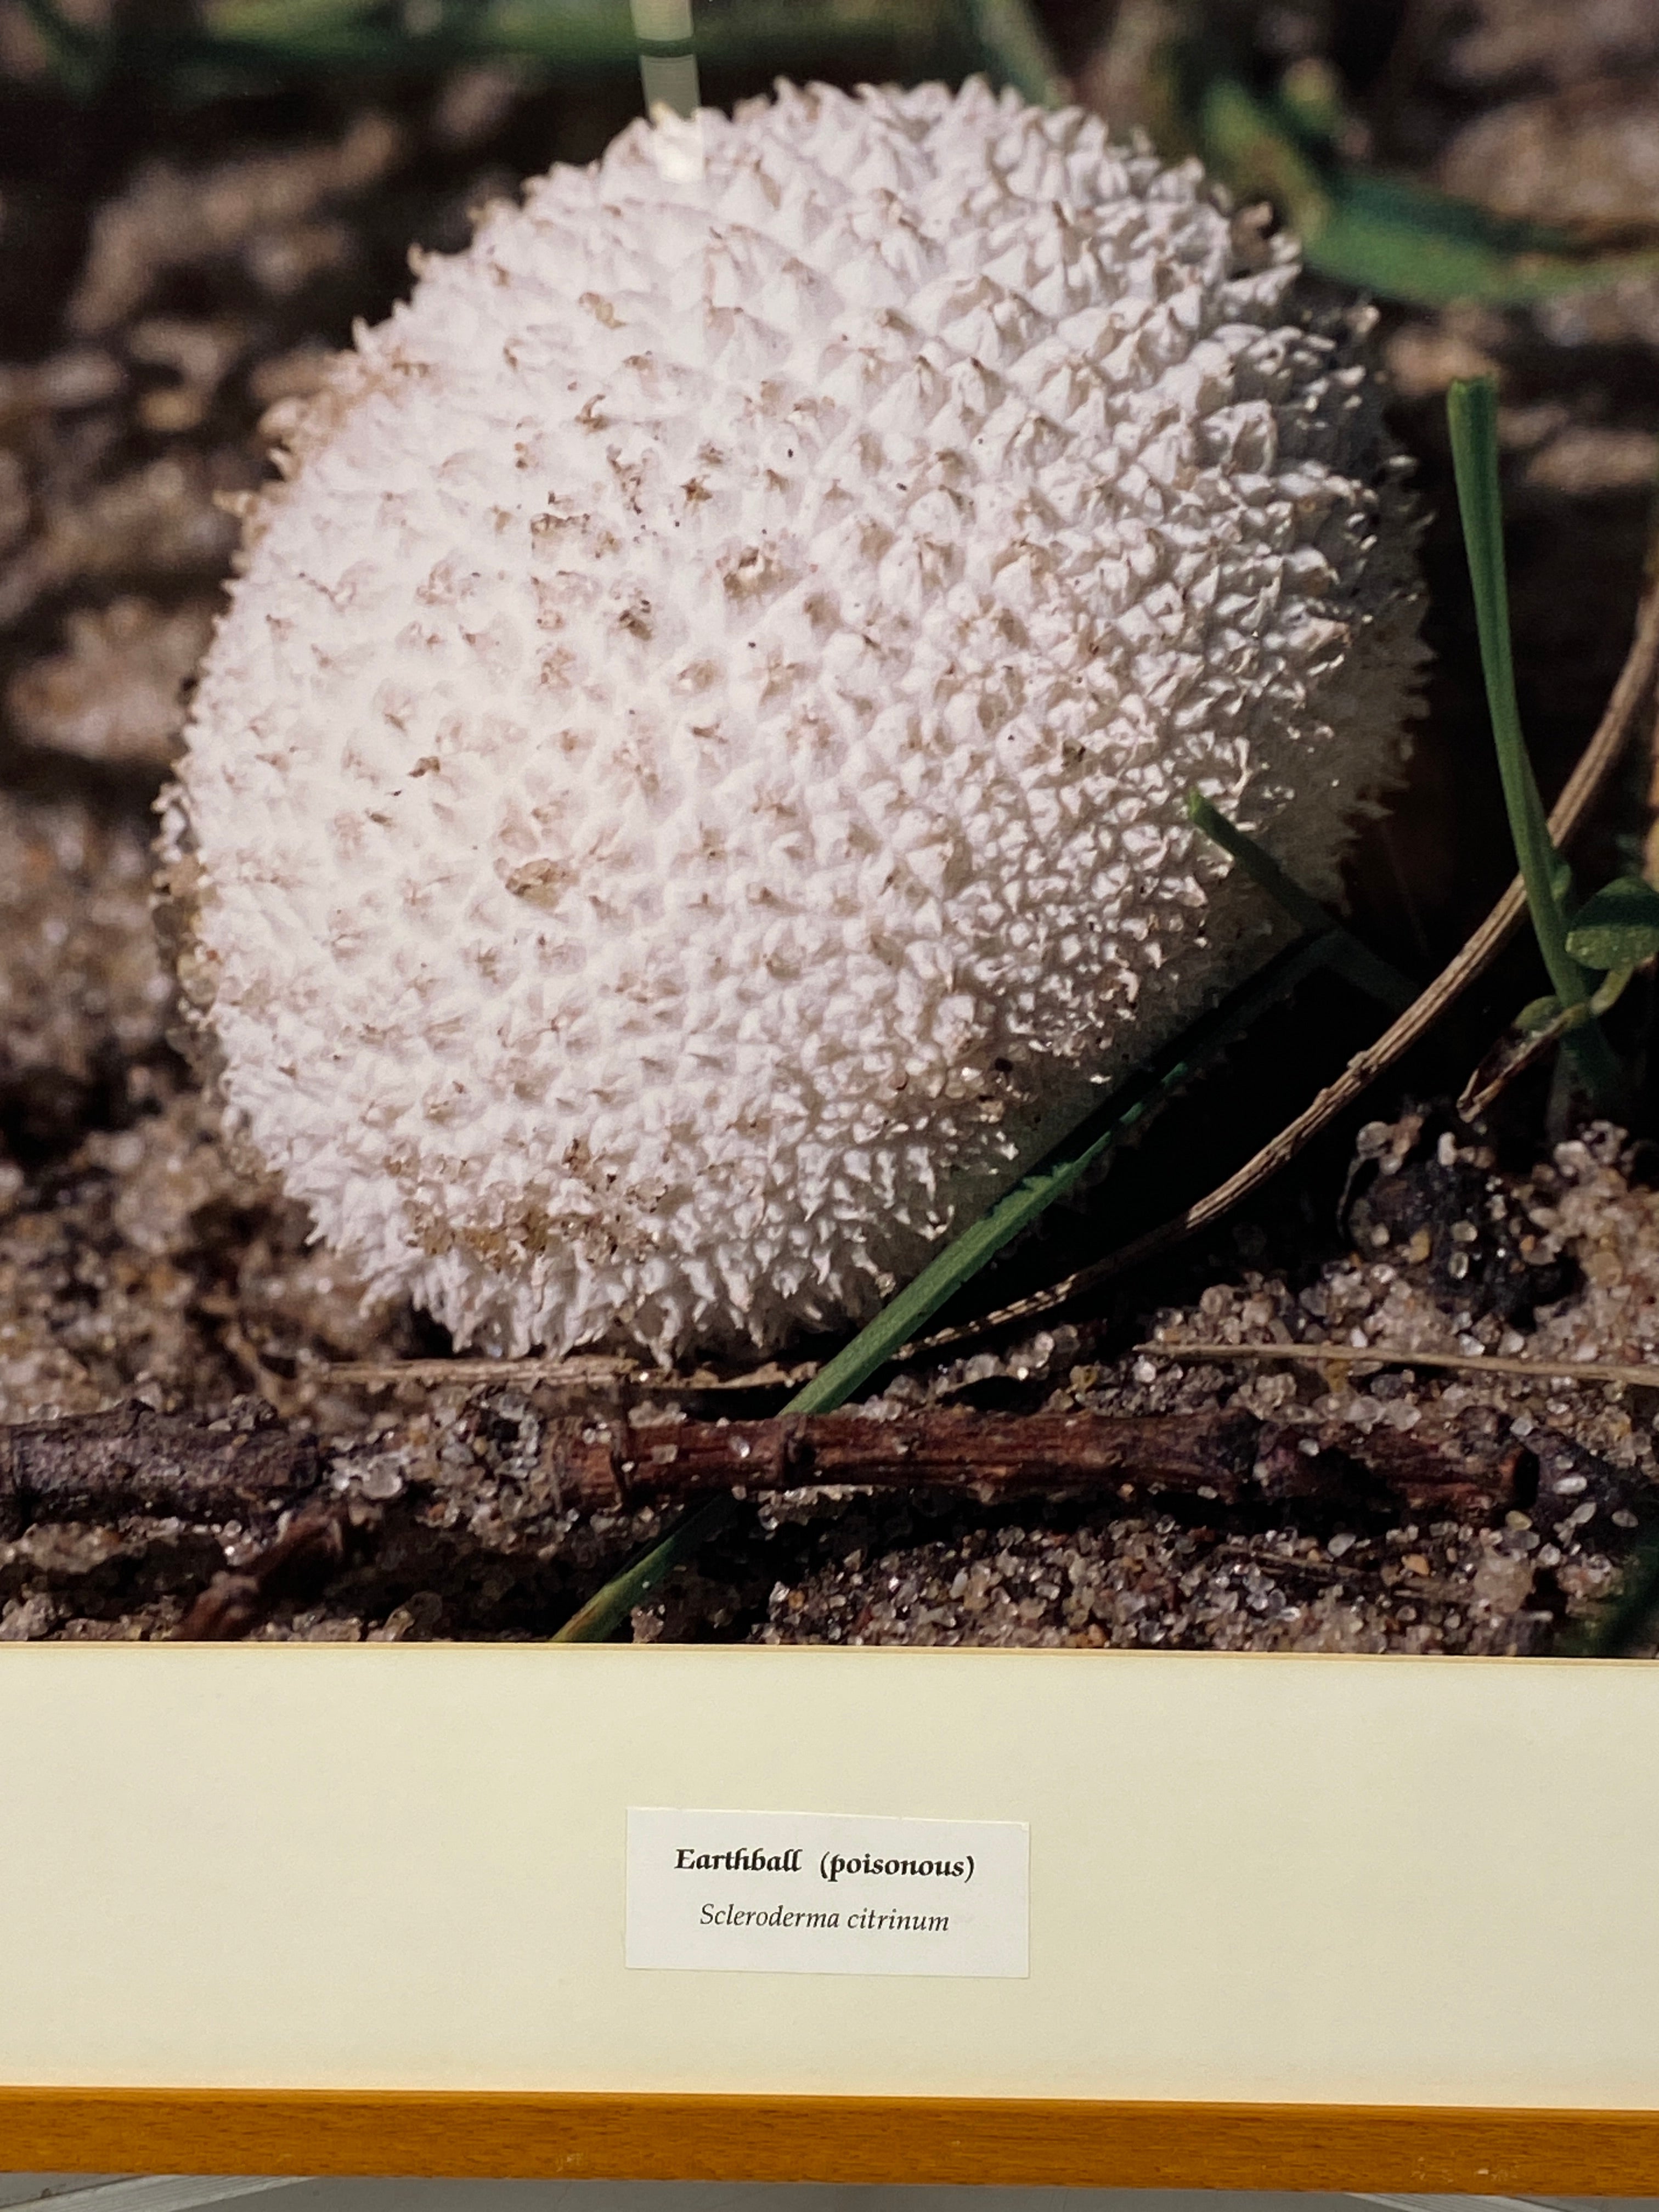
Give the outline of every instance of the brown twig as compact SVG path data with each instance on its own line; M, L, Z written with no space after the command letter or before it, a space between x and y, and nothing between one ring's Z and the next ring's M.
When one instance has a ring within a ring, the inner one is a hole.
M1137 1345L1135 1351L1157 1358L1197 1362L1286 1361L1321 1366L1395 1366L1508 1376L1543 1382L1605 1382L1659 1389L1659 1366L1565 1360L1553 1363L1544 1359L1492 1354L1451 1354L1373 1344L1360 1347L1336 1344L1285 1345L1261 1342L1231 1345L1164 1339Z
M1512 1439L1464 1441L1452 1427L1422 1425L1412 1431L1279 1424L1231 1409L1145 1417L1090 1414L980 1415L935 1411L878 1423L841 1415L789 1416L751 1423L678 1423L642 1429L606 1421L550 1425L544 1446L544 1471L564 1506L611 1511L642 1503L667 1504L735 1487L781 1492L818 1486L946 1489L990 1498L1104 1492L1123 1501L1181 1494L1227 1506L1297 1500L1483 1518L1513 1500L1516 1470L1526 1455Z
M548 1420L543 1431L540 1472L554 1510L613 1511L642 1504L671 1504L721 1490L788 1490L832 1485L908 1489L932 1487L1000 1496L1106 1490L1121 1495L1188 1494L1233 1505L1247 1498L1352 1498L1377 1487L1413 1507L1437 1496L1466 1510L1486 1511L1507 1493L1516 1449L1464 1441L1448 1425L1365 1434L1350 1426L1273 1424L1239 1409L1146 1416L1080 1413L999 1416L939 1409L878 1423L840 1413L743 1422L686 1420L637 1427L624 1418ZM0 1431L0 1469L22 1464L41 1473L50 1448L50 1477L4 1491L12 1528L104 1515L185 1516L200 1524L299 1508L276 1542L215 1585L226 1607L249 1595L232 1584L255 1583L266 1597L290 1595L293 1578L325 1557L342 1559L344 1526L336 1498L318 1497L325 1475L312 1439L275 1427L240 1438L137 1409ZM351 1468L349 1453L337 1462L337 1477Z
M1517 1503L1516 1473L1534 1462L1515 1442L1466 1443L1450 1428L1412 1435L1266 1423L1241 1410L1146 1418L1080 1415L997 1418L938 1412L879 1424L834 1414L742 1424L689 1422L638 1429L625 1422L552 1422L544 1437L540 1472L559 1510L618 1510L647 1502L661 1505L753 1488L784 1491L824 1486L948 1489L990 1503L1025 1494L1107 1493L1122 1505L1179 1494L1221 1507L1314 1503L1329 1510L1484 1521ZM173 1634L178 1640L235 1640L252 1632L283 1601L319 1595L333 1575L374 1538L340 1501L318 1501L302 1510L276 1540L240 1568L215 1577Z
M1132 1510L1182 1497L1206 1510L1489 1523L1518 1509L1546 1524L1601 1515L1612 1533L1650 1523L1659 1503L1641 1481L1544 1429L1522 1442L1469 1416L1447 1420L1420 1413L1412 1427L1265 1420L1238 1407L1155 1416L1079 1413L1002 1416L938 1408L882 1422L842 1413L755 1421L671 1420L641 1425L623 1414L543 1419L532 1462L516 1478L514 1508L499 1525L434 1513L432 1479L410 1474L381 1503L362 1490L350 1449L325 1460L312 1440L276 1425L242 1435L134 1409L0 1431L0 1496L9 1538L53 1523L193 1523L199 1541L179 1562L197 1591L174 1636L185 1640L233 1640L252 1632L281 1604L322 1599L343 1574L367 1571L386 1604L428 1584L436 1567L447 1579L540 1575L544 1546L572 1510L614 1515L647 1505L674 1507L720 1493L842 1486L876 1491L933 1489L989 1504L1034 1495L1093 1497ZM267 1530L265 1546L202 1584L199 1536L222 1544L233 1522L243 1538Z
M156 1413L137 1404L107 1412L40 1423L0 1425L0 1540L38 1522L70 1522L134 1514L200 1521L244 1517L250 1510L270 1510L315 1490L321 1478L319 1450L314 1439L275 1425L245 1430Z

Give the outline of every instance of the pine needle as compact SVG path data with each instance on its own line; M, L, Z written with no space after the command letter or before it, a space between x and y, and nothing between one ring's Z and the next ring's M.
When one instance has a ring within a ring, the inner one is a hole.
M1534 1356L1443 1353L1377 1343L1358 1346L1337 1344L1284 1345L1265 1342L1231 1344L1158 1339L1135 1346L1137 1353L1175 1362L1227 1363L1281 1362L1325 1367L1400 1367L1502 1376L1539 1382L1600 1382L1659 1390L1659 1365L1602 1362L1554 1361Z

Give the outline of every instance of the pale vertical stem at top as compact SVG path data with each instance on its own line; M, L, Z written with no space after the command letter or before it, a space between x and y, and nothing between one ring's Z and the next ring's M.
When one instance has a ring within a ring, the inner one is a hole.
M655 129L658 161L665 177L687 181L702 175L703 167L698 67L695 50L691 0L631 0L632 25L640 45L640 66L646 110Z

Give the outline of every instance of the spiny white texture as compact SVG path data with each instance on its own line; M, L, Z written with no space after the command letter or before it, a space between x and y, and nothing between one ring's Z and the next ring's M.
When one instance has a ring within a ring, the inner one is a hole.
M1286 307L1294 262L1228 213L1196 171L1112 147L1094 118L1036 110L980 86L846 95L817 87L702 118L704 174L677 177L641 124L590 168L555 168L370 331L294 434L289 482L266 501L198 695L173 842L193 838L200 878L194 972L221 1047L228 1100L258 1151L377 1290L404 1289L465 1340L507 1352L632 1340L659 1353L756 1345L867 1316L1099 1076L1121 1075L1262 955L1261 901L1184 821L1192 785L1256 825L1293 872L1328 890L1353 813L1393 773L1414 667L1407 531L1351 337L1300 327Z

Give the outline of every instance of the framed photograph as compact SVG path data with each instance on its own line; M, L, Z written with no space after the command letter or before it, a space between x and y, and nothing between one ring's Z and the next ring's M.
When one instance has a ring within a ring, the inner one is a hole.
M994 0L0 0L0 2140L15 2169L1659 2194L1659 856L1656 775L1659 36L1640 9Z

